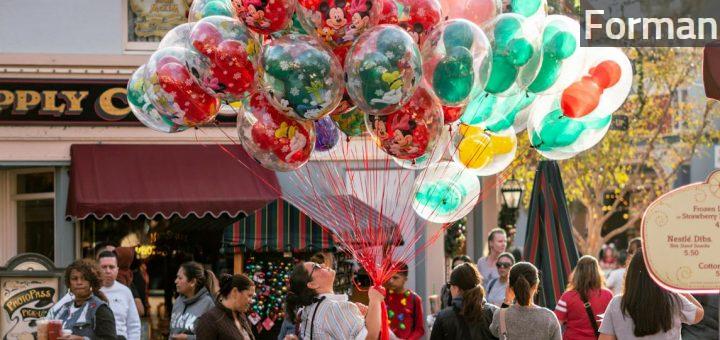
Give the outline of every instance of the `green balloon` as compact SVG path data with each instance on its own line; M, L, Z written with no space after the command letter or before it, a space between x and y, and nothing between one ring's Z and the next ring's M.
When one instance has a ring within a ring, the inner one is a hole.
M443 42L447 50L448 49L454 47L462 46L469 50L471 49L474 41L473 29L470 23L463 20L458 20L447 26L443 34Z
M557 109L544 117L539 128L535 133L537 135L532 137L533 146L539 150L546 151L550 151L556 148L568 146L576 142L581 135L586 129L586 125L581 121L564 116L561 110Z
M529 17L536 13L542 4L542 0L511 0L510 3L511 12L519 14L526 17Z
M364 114L358 109L356 108L351 110L346 113L337 115L332 115L331 117L337 124L339 129L349 137L358 136L362 134L366 131L366 128L364 120Z
M297 13L293 13L291 29L297 33L302 34L307 34L307 32L302 26L298 18Z
M559 31L551 37L547 43L543 46L544 50L544 54L550 57L558 60L562 60L567 58L573 55L577 47L575 38L570 32L564 31Z
M519 94L511 98L509 98L502 103L507 107L497 109L493 115L485 122L486 129L492 132L499 132L507 129L514 125L518 113L529 106L533 101L536 96L533 94Z
M533 93L538 93L544 91L548 89L555 83L559 76L562 64L561 62L555 59L551 58L543 58L540 69L537 75L533 81L528 87L527 91Z
M262 58L265 71L270 75L278 79L285 80L289 79L295 72L293 64L293 57L281 47L277 46L273 46L264 50Z
M368 54L362 62L359 75L361 83L362 94L366 102L374 109L381 109L386 107L389 105L381 102L373 102L372 99L378 99L382 98L384 93L390 91L390 85L382 80L383 73L390 70L391 66L390 61L385 55L379 52L373 52Z
M296 76L294 76L284 83L285 92L285 97L288 101L289 106L300 116L307 119L306 115L307 111L314 108L318 108L317 104L314 105L311 103L314 99L308 89L308 82L305 80L298 80Z
M518 74L518 70L507 57L499 55L493 55L492 69L487 83L485 89L486 92L493 94L497 94L505 92L513 85Z
M145 88L144 79L141 77L137 77L137 79L133 76L130 80L127 87L127 98L129 103L137 107L144 107L146 103L145 92Z
M220 16L233 17L233 13L231 9L231 5L224 1L218 0L213 1L209 1L203 9L202 14L203 18L205 17L218 15Z
M533 55L534 50L530 42L523 38L516 39L512 39L508 44L508 57L511 63L515 66L520 67L526 65Z
M463 198L463 194L451 181L439 180L431 183L423 183L416 194L415 199L416 202L437 214L441 214L445 215L455 212L461 205Z
M473 58L471 53L466 47L458 46L450 49L447 54L437 65L433 74L433 87L438 97L443 100L446 104L452 105L461 102L466 99L471 92L474 83L473 62Z
M494 29L494 42L496 51L501 51L506 50L508 43L517 35L521 28L522 24L517 18L513 17L505 17L498 21Z
M405 54L408 46L412 46L414 43L409 35L403 30L399 28L388 28L381 31L377 38L376 47L378 52L382 53L394 64L398 62Z
M316 79L320 79L324 80L330 72L331 65L330 56L317 49L309 49L297 56L298 57L294 61L300 65L300 69L304 74L304 78L311 80Z
M483 93L471 100L465 109L460 119L461 122L470 125L478 125L486 121L492 114L498 100L497 96L487 93Z

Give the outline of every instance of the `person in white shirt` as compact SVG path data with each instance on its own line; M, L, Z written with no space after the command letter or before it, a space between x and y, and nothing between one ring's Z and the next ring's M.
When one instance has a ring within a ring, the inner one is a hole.
M610 272L606 281L606 285L608 289L612 290L613 295L618 295L623 293L624 280L626 269L626 264L628 256L627 252L623 250L619 253L617 261L618 265L618 268Z
M500 254L506 251L507 245L507 236L505 231L499 227L491 230L488 236L488 255L479 259L477 264L477 268L483 279L483 288L487 291L489 282L499 277L498 271L496 267L496 263Z
M107 297L109 301L109 305L114 314L117 333L118 337L122 337L128 340L139 340L141 336L141 327L139 315L130 289L126 286L116 281L118 273L117 256L115 252L105 251L98 254L98 261L103 272L103 286L101 290Z

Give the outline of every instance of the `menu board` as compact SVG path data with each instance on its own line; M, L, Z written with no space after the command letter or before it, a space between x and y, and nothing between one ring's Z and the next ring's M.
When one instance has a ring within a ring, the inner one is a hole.
M645 259L651 275L657 283L670 289L694 292L715 291L720 290L720 171L714 171L705 182L692 184L674 190L662 196L650 205L643 216L641 232L644 244Z

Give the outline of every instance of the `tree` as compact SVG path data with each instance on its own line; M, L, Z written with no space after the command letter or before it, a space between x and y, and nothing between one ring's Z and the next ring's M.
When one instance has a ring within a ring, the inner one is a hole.
M702 50L686 48L632 48L625 50L634 65L635 76L633 90L622 108L615 113L615 118L627 117L627 131L611 130L598 145L566 161L559 161L568 201L580 206L578 213L584 213L584 226L573 226L573 233L581 253L597 255L603 245L616 236L638 227L643 212L651 202L664 193L670 190L682 165L688 164L701 147L707 145L718 136L716 121L720 118L714 104L708 101L697 84L701 78ZM527 156L519 155L513 165L515 176L524 179L528 192L532 190L534 170L541 156L529 150ZM617 213L622 213L624 224L604 235L603 227L610 218ZM614 194L616 198L609 206L604 203L606 193ZM525 195L525 204L528 204L530 195ZM524 142L527 147L527 138L520 138Z

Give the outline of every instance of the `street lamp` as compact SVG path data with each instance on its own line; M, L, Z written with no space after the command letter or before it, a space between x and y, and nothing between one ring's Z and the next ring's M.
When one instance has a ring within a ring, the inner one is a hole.
M505 181L501 187L501 192L505 206L510 209L517 209L519 206L523 191L521 183L512 177Z

